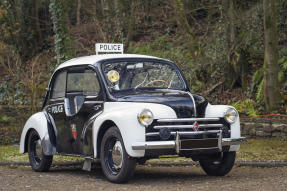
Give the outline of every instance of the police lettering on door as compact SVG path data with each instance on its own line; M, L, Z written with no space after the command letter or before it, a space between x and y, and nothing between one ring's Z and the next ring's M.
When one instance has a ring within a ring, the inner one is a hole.
M63 105L55 105L57 106L52 106L50 110L50 112L54 114L58 113L62 113L63 111Z

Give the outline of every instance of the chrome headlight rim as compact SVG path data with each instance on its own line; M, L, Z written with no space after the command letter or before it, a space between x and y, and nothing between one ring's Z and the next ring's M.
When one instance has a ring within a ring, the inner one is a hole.
M154 119L153 112L152 114L151 110L147 109L144 109L138 114L137 118L139 123L145 127L149 126L151 123L152 125L152 123ZM147 118L146 118L147 120L142 120L143 115L147 116Z
M227 109L226 107L224 114L224 118L227 122L231 124L235 123L239 115L236 109L232 107L228 107Z

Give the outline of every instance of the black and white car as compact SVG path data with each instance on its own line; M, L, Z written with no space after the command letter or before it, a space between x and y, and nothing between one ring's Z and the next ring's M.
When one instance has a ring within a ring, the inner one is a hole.
M29 160L32 167L35 171L45 171L49 170L54 155L66 155L86 158L84 166L90 170L90 160L100 157L103 173L110 182L120 183L128 181L135 171L136 163L144 163L146 160L164 155L179 155L199 162L204 171L209 175L223 176L231 170L234 164L235 157L240 145L245 139L240 134L240 124L238 112L231 106L223 105L212 105L202 96L190 93L185 79L179 68L172 62L168 60L150 56L126 54L107 54L75 58L59 65L52 76L48 87L42 110L29 118L24 127L20 142L20 153L29 153Z

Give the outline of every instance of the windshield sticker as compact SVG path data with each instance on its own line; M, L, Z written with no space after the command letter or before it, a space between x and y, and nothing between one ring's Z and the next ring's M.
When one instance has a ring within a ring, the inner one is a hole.
M110 82L114 83L118 81L120 77L120 76L118 72L114 70L112 70L108 72L107 75L108 78Z

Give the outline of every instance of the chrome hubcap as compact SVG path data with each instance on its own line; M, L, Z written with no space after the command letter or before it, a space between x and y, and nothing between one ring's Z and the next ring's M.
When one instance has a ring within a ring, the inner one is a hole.
M122 165L123 157L123 151L122 146L120 141L116 141L116 142L113 148L112 153L112 157L115 169L121 169Z

